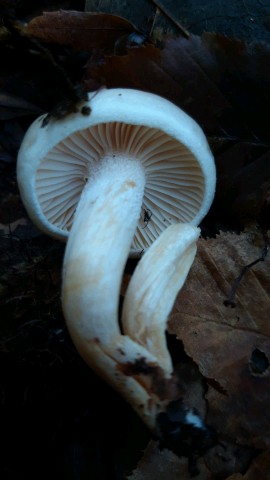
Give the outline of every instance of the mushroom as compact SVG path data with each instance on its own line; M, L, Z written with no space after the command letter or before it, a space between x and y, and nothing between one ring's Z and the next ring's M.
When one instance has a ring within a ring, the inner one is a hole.
M198 236L192 225L198 225L211 205L215 188L215 168L213 158L203 132L194 120L169 101L149 93L127 89L105 89L89 94L89 100L80 107L91 114L87 117L77 112L61 119L53 119L42 129L44 115L36 120L25 135L18 156L17 176L21 196L30 217L41 230L54 237L67 241L63 270L62 302L65 319L71 336L80 354L90 366L121 392L152 428L158 407L152 385L154 376L144 374L151 368L165 383L172 372L167 360L161 361L159 353L136 335L129 319L129 299L124 309L123 324L128 336L121 330L118 320L118 305L121 280L128 255L139 256L161 235L167 239L162 246L163 253L170 250L166 230L171 224L190 223L192 244ZM170 227L169 232L174 243L174 227ZM180 258L186 248L180 246ZM164 317L161 323L164 331ZM139 308L135 301L135 311ZM137 317L133 312L131 318Z
M194 259L197 248L197 241L200 234L200 229L190 224L175 224L167 228L151 246L138 264L130 281L126 292L123 306L122 319L123 333L143 347L158 359L158 363L168 378L172 375L173 369L170 355L166 343L165 332L168 317L177 295L184 283Z

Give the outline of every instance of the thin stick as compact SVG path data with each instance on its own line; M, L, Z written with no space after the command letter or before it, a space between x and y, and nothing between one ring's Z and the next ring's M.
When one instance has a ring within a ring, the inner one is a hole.
M152 3L166 16L179 28L183 35L187 38L191 37L190 36L189 32L175 19L167 9L156 0L152 0Z
M264 245L262 251L262 253L260 257L244 267L239 275L235 280L230 290L226 300L224 300L224 305L226 306L230 306L233 308L236 306L235 299L236 292L242 279L246 272L252 268L255 265L260 262L264 261L267 255L269 248L269 238L266 231L263 234L264 241Z

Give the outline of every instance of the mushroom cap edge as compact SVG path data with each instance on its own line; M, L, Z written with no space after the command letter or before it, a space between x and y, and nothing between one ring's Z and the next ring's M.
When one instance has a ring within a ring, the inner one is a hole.
M47 153L60 142L73 133L101 123L112 122L121 122L136 125L140 125L161 130L187 147L196 158L202 170L205 181L205 190L202 205L196 216L191 220L191 224L198 225L208 211L212 203L215 191L216 179L215 163L206 138L200 126L188 115L173 103L157 95L147 92L131 89L118 88L114 89L103 89L97 92L88 93L89 100L82 104L90 107L91 111L90 116L85 116L80 113L73 113L62 119L51 119L46 127L41 127L44 115L35 120L26 133L18 153L17 172L18 184L22 199L30 217L40 230L54 237L65 241L69 233L60 229L49 222L43 213L35 189L35 176L40 163Z

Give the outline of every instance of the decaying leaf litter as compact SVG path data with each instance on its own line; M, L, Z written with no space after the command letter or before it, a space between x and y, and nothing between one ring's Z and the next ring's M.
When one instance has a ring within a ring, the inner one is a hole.
M264 118L269 105L268 47L266 44L249 44L217 34L192 35L165 39L162 46L141 35L137 43L130 47L129 36L136 28L125 20L111 17L112 26L120 23L121 35L109 39L100 34L100 44L91 45L91 34L86 43L76 45L76 33L87 19L84 13L61 12L51 13L29 23L28 30L41 23L53 31L54 19L69 17L74 24L74 34L60 40L50 32L49 42L35 31L28 38L24 32L14 32L9 18L0 44L7 60L4 74L1 78L1 168L2 168L3 197L1 203L2 238L2 371L11 371L18 381L21 375L24 380L20 386L25 399L18 395L17 409L29 408L37 396L34 412L37 415L38 404L49 424L39 421L46 438L35 447L36 457L42 461L44 453L51 452L63 437L63 428L53 426L51 416L56 402L64 428L71 425L71 432L79 433L78 450L74 438L66 439L58 462L51 453L51 465L72 470L98 472L105 478L114 469L114 478L123 478L124 472L135 468L141 451L147 444L147 432L140 432L133 459L128 466L119 452L124 450L120 440L110 454L110 466L105 469L87 450L98 449L102 456L111 447L117 428L108 413L98 412L102 433L97 440L85 437L81 430L82 417L88 426L99 423L92 419L98 402L92 399L91 387L75 382L77 374L87 383L100 382L81 364L68 338L60 310L59 289L63 246L40 235L26 218L16 186L14 162L16 153L26 128L39 111L51 110L60 100L69 100L71 84L82 81L86 89L107 86L132 87L152 91L172 100L190 114L203 126L215 154L218 170L217 196L209 216L203 222L202 231L206 239L200 239L199 252L186 286L178 298L169 323L169 332L182 340L178 342L169 338L176 362L188 366L188 373L183 374L183 398L204 415L207 410L207 421L216 428L222 443L199 460L201 478L255 478L254 473L261 469L268 472L265 452L270 448L267 416L269 361L268 318L269 317L269 260L267 256L244 275L235 293L235 309L223 305L235 280L245 266L262 257L263 250L267 247L267 232L269 228L269 134ZM7 438L6 452L8 460L4 465L12 465L12 432L19 431L18 440L23 440L23 423L34 416L29 411L23 420L9 400L12 395L11 381L5 372L3 403L12 425ZM64 393L71 388L64 380L60 389L53 387L48 373L51 368L53 381L56 383L58 374L68 376L71 371L74 375L74 383L76 383L86 402L82 404L72 395L71 407L63 412ZM34 472L39 462L20 457L20 470ZM168 476L171 455L166 450L162 452L165 475ZM126 407L131 433L137 429L136 421ZM42 391L54 391L49 401L51 408L41 399ZM142 474L147 464L144 458L132 476ZM200 392L190 396L191 384L202 384ZM136 436L122 432L132 447ZM33 63L33 57L45 73L42 77ZM127 282L133 266L130 261L124 283ZM111 393L114 406L122 402ZM67 74L64 90L61 90L64 71ZM143 478L154 478L150 468ZM187 475L187 466L184 462L182 475ZM50 77L55 81L55 89L50 84ZM108 424L115 431L108 434ZM190 372L196 371L196 382ZM109 19L99 16L103 23ZM79 67L74 75L74 65ZM79 426L74 421L79 416ZM52 432L56 440L50 440Z

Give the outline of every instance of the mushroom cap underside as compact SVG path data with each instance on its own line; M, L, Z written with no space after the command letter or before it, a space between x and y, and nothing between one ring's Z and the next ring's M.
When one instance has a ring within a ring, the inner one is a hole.
M72 225L73 217L82 191L86 182L91 180L93 171L101 165L105 158L111 157L126 156L128 162L134 159L140 160L145 172L146 183L141 213L130 253L138 254L148 247L170 223L187 222L197 225L206 214L212 202L215 189L215 168L214 161L204 134L195 121L172 103L153 94L126 89L105 89L89 95L89 101L85 103L91 108L90 116L84 116L80 113L72 114L61 120L51 120L46 127L41 127L44 116L36 120L29 129L22 144L18 157L18 182L22 198L30 216L37 226L51 236L65 240Z

